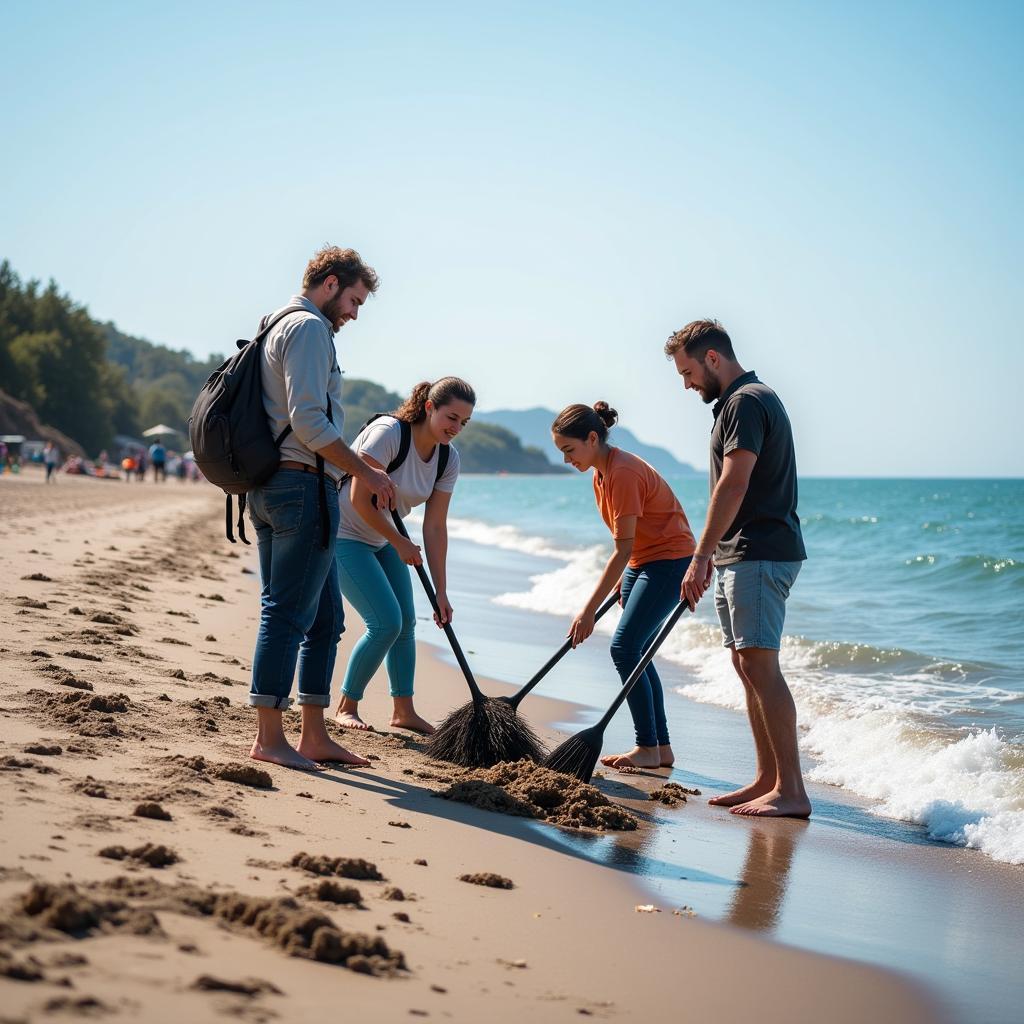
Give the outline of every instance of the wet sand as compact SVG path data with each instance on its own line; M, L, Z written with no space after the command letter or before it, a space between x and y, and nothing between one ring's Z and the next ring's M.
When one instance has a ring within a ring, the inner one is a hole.
M201 486L64 479L48 488L30 471L0 482L0 516L4 525L0 683L3 687L0 771L6 784L0 814L0 984L5 1022L80 1016L178 1022L182 1019L302 1020L336 1009L382 1022L424 1016L464 1021L561 1020L705 1017L716 1021L943 1020L943 1013L928 994L894 973L783 947L700 919L682 906L650 904L635 880L566 845L558 827L437 796L465 779L462 772L426 760L420 739L401 731L342 735L342 742L373 760L373 768L301 774L247 760L253 717L245 702L257 600L254 550L225 542L220 493ZM657 813L679 813L648 796L665 783L658 775L595 779L601 792L637 820L637 839L653 832ZM456 672L422 646L417 683L420 712L435 722L466 699ZM565 705L532 697L530 715L535 726L569 717ZM368 721L387 723L387 687L375 681L364 704ZM340 665L359 630L350 627L343 640Z

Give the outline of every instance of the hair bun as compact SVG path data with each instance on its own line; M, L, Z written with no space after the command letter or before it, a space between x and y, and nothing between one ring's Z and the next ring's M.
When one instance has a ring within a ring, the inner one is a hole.
M603 401L599 401L593 404L593 411L599 416L606 426L610 428L616 424L618 420L618 415L617 411L609 406L607 402Z

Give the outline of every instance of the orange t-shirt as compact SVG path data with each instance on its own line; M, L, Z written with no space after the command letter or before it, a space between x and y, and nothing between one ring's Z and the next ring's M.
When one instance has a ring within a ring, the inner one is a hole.
M620 538L619 523L623 517L637 516L633 549L628 565L634 569L652 561L690 557L695 553L695 541L682 506L664 479L648 464L637 456L617 448L611 448L605 474L594 472L593 483L596 503L603 519L616 539Z

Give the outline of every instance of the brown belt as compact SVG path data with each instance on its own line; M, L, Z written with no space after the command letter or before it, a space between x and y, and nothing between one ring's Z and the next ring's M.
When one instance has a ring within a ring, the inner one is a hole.
M314 467L307 464L291 460L283 460L279 462L278 469L287 469L298 470L306 473L317 474L318 470ZM333 487L340 490L340 481L335 480L333 476L325 471L325 480Z

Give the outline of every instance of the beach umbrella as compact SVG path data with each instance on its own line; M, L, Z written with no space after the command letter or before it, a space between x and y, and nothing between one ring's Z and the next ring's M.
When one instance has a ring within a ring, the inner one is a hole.
M142 436L147 437L171 434L180 434L184 433L166 424L158 424L144 431Z
M427 739L426 751L429 756L466 767L490 767L503 761L529 760L537 762L545 753L538 738L528 724L521 719L510 704L485 696L479 688L449 621L442 627L470 690L472 700L448 717L443 726ZM414 567L434 612L440 617L440 611L433 586L423 565ZM399 533L407 539L409 535L397 511L392 511L392 518Z
M595 725L584 730L565 741L548 755L542 763L543 767L574 777L584 782L590 781L601 751L605 729L649 664L683 613L690 606L685 602L680 602L665 621L603 716Z

